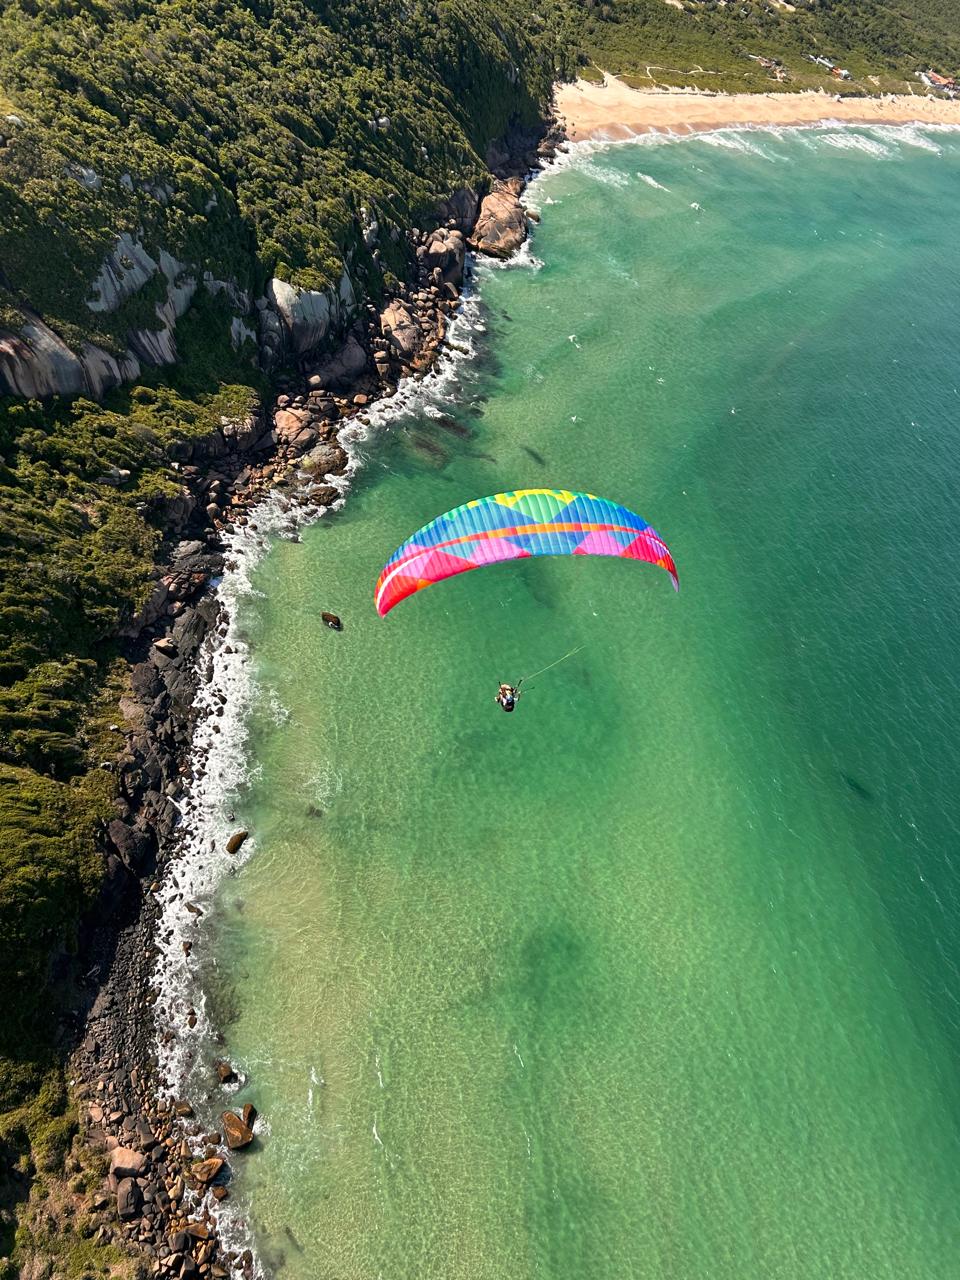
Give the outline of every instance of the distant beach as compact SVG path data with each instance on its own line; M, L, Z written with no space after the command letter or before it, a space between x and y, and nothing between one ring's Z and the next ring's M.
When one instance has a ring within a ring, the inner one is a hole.
M960 101L921 95L889 95L860 98L839 98L823 93L709 94L683 90L634 90L615 77L607 76L602 84L582 80L558 86L554 107L572 142L593 139L619 140L651 131L690 132L749 125L805 125L827 120L866 124L903 124L912 123L960 125Z

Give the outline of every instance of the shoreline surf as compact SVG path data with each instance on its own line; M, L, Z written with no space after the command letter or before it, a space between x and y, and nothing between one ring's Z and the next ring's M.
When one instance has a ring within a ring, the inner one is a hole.
M250 577L269 548L269 538L291 533L321 517L311 512L282 511L274 494L251 513L251 525L237 531L226 548L231 564L217 591L224 613L208 647L200 655L200 666L206 670L198 701L202 713L192 756L196 780L183 799L183 844L160 894L161 910L157 926L157 943L162 953L153 978L164 1028L184 1030L191 1015L196 1019L187 1042L177 1039L158 1045L160 1072L171 1097L182 1097L194 1073L210 1067L206 1059L217 1043L218 1029L207 1016L202 967L213 960L184 951L183 943L202 935L202 917L185 913L185 902L196 903L209 910L221 881L257 851L255 832L237 857L223 852L227 839L240 824L233 816L232 804L242 802L242 793L252 765L247 752L248 721L258 690L250 668L250 653L238 624L238 610L256 589ZM350 462L339 485L341 496L332 509L341 508L354 475L364 464L363 444L372 435L409 414L443 404L464 367L478 354L470 332L483 332L475 273L471 291L465 293L436 366L420 381L408 380L394 398L376 402L341 434ZM220 1234L227 1249L250 1248L253 1243L243 1210L250 1208L239 1199L217 1207ZM519 254L509 260L487 262L483 271L540 266L529 239ZM556 168L573 162L580 151L587 155L598 142L631 141L631 137L585 139L557 158ZM201 1118L215 1127L216 1098L200 1105ZM536 209L536 192L528 189L526 199ZM209 1091L198 1086L191 1091L199 1098ZM199 1137L191 1142L196 1151L203 1148ZM244 1063L234 1063L243 1078Z

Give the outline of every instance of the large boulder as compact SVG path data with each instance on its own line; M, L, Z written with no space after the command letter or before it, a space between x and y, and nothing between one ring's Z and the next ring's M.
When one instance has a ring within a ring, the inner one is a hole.
M343 346L317 364L308 382L311 387L321 388L350 386L368 368L368 355L355 336L351 334Z
M425 247L424 261L429 271L439 267L444 282L459 285L462 281L466 245L463 234L457 229L441 228L430 235Z
M281 409L276 412L274 420L277 437L285 443L291 443L311 421L311 415L308 410L294 408L292 409Z
M138 1215L142 1201L142 1194L136 1181L131 1177L126 1177L119 1182L117 1190L117 1212L121 1221L129 1221Z
M224 1111L221 1116L221 1120L226 1144L230 1150L236 1150L248 1146L253 1140L254 1135L252 1128L241 1119L236 1113L229 1111Z
M408 309L402 302L394 300L385 308L380 317L381 331L396 355L406 363L410 363L416 355L419 343L420 330Z
M280 320L289 350L295 355L310 351L322 343L333 330L342 326L356 308L356 299L349 276L344 272L341 277L338 288L321 291L304 289L277 278L271 279L267 287L267 299Z
M201 1161L192 1165L190 1171L196 1182L202 1186L207 1186L218 1176L225 1164L225 1160L220 1157L212 1157L209 1159Z
M110 1172L119 1180L134 1178L140 1176L146 1159L142 1153L127 1147L118 1146L110 1154Z
M330 441L319 445L307 455L310 465L310 469L317 475L322 477L332 473L339 474L345 469L348 459L345 451L336 441Z
M497 183L494 188L482 201L478 218L470 243L480 252L500 258L507 258L517 250L526 238L527 226L525 212L516 194L504 183Z

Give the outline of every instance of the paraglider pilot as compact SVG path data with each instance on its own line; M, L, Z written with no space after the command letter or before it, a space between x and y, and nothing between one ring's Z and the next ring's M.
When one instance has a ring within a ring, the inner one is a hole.
M515 708L520 695L519 685L515 687L509 685L501 682L495 701L502 707L505 712L512 712Z

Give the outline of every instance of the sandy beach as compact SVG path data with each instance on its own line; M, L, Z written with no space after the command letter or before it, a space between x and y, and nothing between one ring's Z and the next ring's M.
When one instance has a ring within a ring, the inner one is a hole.
M749 125L805 125L827 120L871 124L903 124L915 122L960 125L960 101L917 95L888 95L869 98L838 98L822 93L705 94L689 91L637 90L608 75L602 85L582 80L558 86L555 101L557 114L571 140L599 139L617 140L652 131L680 133Z

